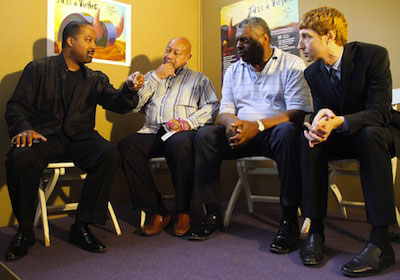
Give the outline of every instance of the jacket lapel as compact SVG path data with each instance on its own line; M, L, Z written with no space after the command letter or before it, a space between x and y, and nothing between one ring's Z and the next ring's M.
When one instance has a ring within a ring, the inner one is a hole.
M340 110L342 113L344 105L348 93L349 85L353 71L355 65L353 61L354 57L354 53L353 49L348 46L350 45L345 45L344 48L344 52L342 57L341 70L341 81L340 92L341 96L340 101Z
M68 69L67 65L63 57L62 53L58 55L58 69L57 69L59 77L58 76L57 82L59 87L59 91L58 89L56 95L57 100L57 105L56 112L59 112L58 116L61 121L62 121L65 113L65 81ZM59 99L61 102L58 101Z

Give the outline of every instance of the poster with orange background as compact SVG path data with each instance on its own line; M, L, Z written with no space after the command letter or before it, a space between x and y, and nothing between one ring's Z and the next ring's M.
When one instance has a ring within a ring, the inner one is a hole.
M228 67L239 59L239 55L236 46L236 28L240 21L249 17L261 17L266 21L271 31L271 45L296 55L301 55L297 46L299 39L297 24L299 19L298 12L298 0L245 0L221 8L220 16L222 63L222 77Z
M87 22L93 25L96 35L96 47L93 61L96 62L129 66L131 59L131 5L109 0L48 0L48 25L47 36L48 40L47 53L49 56L61 53L62 37L62 32L67 23L71 21L76 20Z

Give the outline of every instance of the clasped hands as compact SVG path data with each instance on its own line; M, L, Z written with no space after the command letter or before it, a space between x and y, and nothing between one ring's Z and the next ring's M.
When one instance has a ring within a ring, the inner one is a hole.
M167 124L166 124L168 128L176 132L184 131L189 130L191 129L190 125L184 120L180 118L176 119L175 118L167 122Z
M309 122L304 122L304 126L308 129L304 131L304 136L308 141L311 148L315 145L326 141L331 133L333 129L335 129L343 125L344 119L342 116L338 116L329 109L321 109L316 115L313 120L312 124L308 123Z
M237 121L231 124L226 126L226 132L225 130L227 141L228 139L229 144L232 149L237 148L239 148L245 144L257 135L259 131L257 122L254 122L242 120L237 120Z

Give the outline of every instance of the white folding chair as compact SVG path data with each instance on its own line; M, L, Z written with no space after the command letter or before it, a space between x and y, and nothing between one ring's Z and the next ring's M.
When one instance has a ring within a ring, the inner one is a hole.
M329 172L329 187L332 192L333 193L343 218L347 220L347 212L346 207L352 207L356 208L361 207L365 207L365 203L363 202L347 200L344 200L339 188L336 183L337 177L341 175L354 176L359 177L359 161L355 159L344 159L342 160L336 160L328 162ZM397 162L398 160L395 156L392 161L393 184L395 183L397 170ZM400 228L400 215L397 207L395 207L396 218L397 224ZM350 168L356 165L356 169Z
M59 212L57 213L68 211L76 210L79 203L69 203L61 205L47 205L47 201L53 192L56 186L59 181L78 179L82 179L82 180L86 178L86 174L79 174L79 176L65 176L65 168L73 168L75 167L74 163L70 162L61 162L57 163L50 163L44 171L44 177L40 180L38 192L39 202L36 213L34 221L34 225L37 226L41 218L43 228L45 244L46 247L50 246L50 241L48 219L48 214ZM109 214L113 224L115 231L117 235L121 235L121 230L112 206L110 202L108 202L108 208Z
M257 202L280 203L280 196L253 195L249 184L247 178L248 175L271 175L278 176L278 171L277 166L275 161L267 157L261 156L254 156L252 157L245 157L238 159L236 164L239 178L233 190L226 209L224 219L224 225L225 227L229 226L230 221L233 210L236 203L241 190L244 189L246 197L248 209L249 213L253 213L254 209L253 202ZM303 223L302 232L306 232L308 229L309 223L307 219L307 223ZM261 166L260 163L265 162L265 160L269 162L271 166ZM300 209L299 210L299 214L301 214Z
M354 176L359 177L359 161L355 159L344 159L342 160L328 161L329 171L329 187L334 195L343 218L347 220L347 212L346 207L365 207L365 203L357 201L344 200L339 188L336 183L337 177L341 175ZM393 89L392 96L392 105L394 109L399 110L400 98L400 88L396 89ZM397 166L398 158L394 157L392 160L393 186L396 180L397 170ZM397 225L400 227L400 216L397 206L395 209ZM355 165L358 167L356 169L348 167L351 165Z
M253 195L247 180L247 176L251 174L254 175L260 174L269 175L278 175L278 171L275 162L271 159L266 157L260 156L255 157L245 157L237 160L236 164L237 170L239 177L237 182L233 190L226 209L224 219L224 225L225 227L229 226L230 221L232 213L238 197L242 189L244 189L246 197L248 209L249 213L253 213L254 209L253 203L254 201L263 202L271 202L275 203L279 202L279 197L275 196L267 196ZM263 161L272 161L272 167L260 167L259 163Z

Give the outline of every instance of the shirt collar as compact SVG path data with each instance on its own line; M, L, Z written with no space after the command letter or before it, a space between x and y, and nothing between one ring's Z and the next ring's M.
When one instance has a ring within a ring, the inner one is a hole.
M68 67L66 63L62 53L61 52L58 56L59 64L63 72L67 72L68 71ZM86 66L82 65L81 64L80 68L82 72L84 77L87 77L88 72L88 68Z
M278 60L281 56L283 51L275 47L271 46L272 51L273 51L272 55L266 64L261 72L264 72L265 69L269 68L269 66L272 62L274 60ZM244 61L240 57L239 64L247 67L253 71L255 71L255 69L251 64Z
M325 65L325 66L328 71L329 71L331 67L332 68L337 71L341 72L342 57L344 52L344 48L342 48L342 51L339 57L333 65L329 66L330 65Z
M176 71L175 75L179 75L183 73L184 71L184 70L188 69L188 65L186 63L184 66L180 68Z

